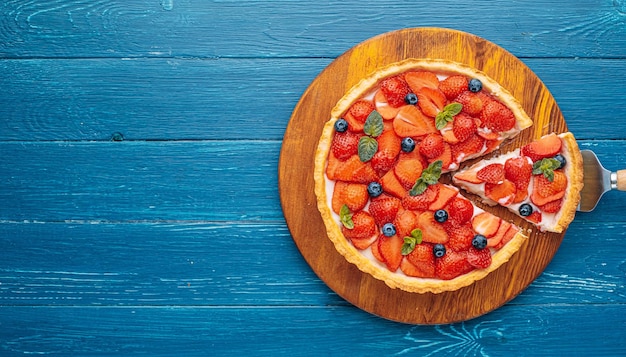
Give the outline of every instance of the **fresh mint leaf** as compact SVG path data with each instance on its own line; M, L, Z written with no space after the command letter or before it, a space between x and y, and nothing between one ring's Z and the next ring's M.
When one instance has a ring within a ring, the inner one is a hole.
M437 114L435 118L435 123L437 130L443 129L448 123L453 121L454 117L460 113L462 109L462 104L454 102L445 106L442 111Z
M458 115L462 110L462 104L455 102L454 102L445 106L443 110L449 113L453 116Z
M428 184L424 182L423 178L419 178L409 192L410 196L416 196L421 194L428 188Z
M382 134L384 128L383 119L380 113L375 110L369 114L364 124L364 132L372 137L377 137Z
M560 161L556 159L552 158L545 158L539 161L538 161L533 164L533 169L532 173L535 175L539 175L543 174L551 183L554 179L554 170L558 169L561 165Z
M358 153L359 157L362 162L366 162L372 159L378 149L378 142L373 138L368 136L364 136L360 138L358 145Z
M407 255L411 253L415 248L417 244L421 244L422 242L422 233L420 229L415 229L411 231L411 236L407 236L403 238L404 242L402 248L402 255Z
M437 183L441 175L443 162L441 160L437 160L430 164L427 168L422 171L421 177L417 179L415 184L409 192L410 196L416 196L422 194L429 186Z
M354 228L354 224L352 218L353 214L350 211L350 210L346 204L344 204L341 208L339 213L340 217L340 220L344 227L348 229L352 229Z

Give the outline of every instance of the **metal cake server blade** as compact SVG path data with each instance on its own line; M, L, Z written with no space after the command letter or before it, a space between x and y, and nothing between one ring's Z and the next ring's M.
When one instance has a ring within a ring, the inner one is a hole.
M584 176L583 180L584 186L581 192L581 199L577 210L583 212L589 212L594 210L604 193L612 189L616 189L622 191L626 190L626 170L620 170L616 172L612 172L604 168L593 151L589 150L581 150L583 160Z

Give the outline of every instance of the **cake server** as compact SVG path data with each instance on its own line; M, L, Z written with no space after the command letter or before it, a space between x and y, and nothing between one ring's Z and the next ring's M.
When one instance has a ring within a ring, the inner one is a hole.
M581 199L577 210L583 212L589 212L595 209L596 206L603 194L612 189L616 189L622 191L626 191L626 170L620 170L616 172L612 172L604 168L593 151L589 150L581 150L583 161L584 176L583 180L584 186L581 192Z

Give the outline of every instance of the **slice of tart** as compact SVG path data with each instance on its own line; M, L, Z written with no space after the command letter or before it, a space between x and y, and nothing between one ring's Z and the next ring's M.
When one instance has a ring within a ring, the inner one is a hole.
M419 293L457 290L483 278L509 260L525 241L527 237L520 228L479 208L458 193L458 188L439 182L442 173L457 170L461 162L493 152L504 141L533 124L517 100L511 94L482 72L464 65L448 61L409 59L380 69L351 88L332 110L330 119L325 125L316 151L314 180L318 206L330 239L339 253L360 269L392 287Z
M583 185L583 169L582 158L574 136L569 132L559 134L552 133L511 152L481 161L466 169L460 171L453 176L453 182L467 191L479 195L486 204L504 206L521 217L532 223L540 230L561 233L573 219L580 199L580 191Z

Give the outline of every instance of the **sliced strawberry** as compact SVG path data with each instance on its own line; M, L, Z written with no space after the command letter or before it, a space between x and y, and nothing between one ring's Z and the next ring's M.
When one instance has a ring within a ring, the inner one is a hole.
M468 89L468 80L466 76L460 75L453 75L448 77L439 83L439 88L445 95L447 99L452 100L460 94Z
M370 246L372 254L377 260L383 263L385 262L385 260L381 253L379 248L380 238L380 237L384 235L381 233L377 236L377 240L372 244Z
M446 246L451 249L455 251L465 251L472 246L472 241L475 235L472 226L469 222L459 225L453 223L449 221L446 221L443 226L447 233L450 238Z
M361 135L348 131L343 132L335 132L333 139L331 143L331 150L337 159L344 160L358 153L358 145Z
M554 156L561 151L562 143L561 139L555 134L554 133L544 136L538 140L530 143L522 147L521 150L522 155L530 157L534 163L544 158L549 158Z
M454 117L453 124L453 128L454 136L460 141L464 141L477 132L476 120L465 113L460 113Z
M378 149L371 160L371 164L374 169L379 175L385 175L383 174L392 169L401 150L401 138L397 136L393 130L385 131L379 136L376 139L378 143Z
M539 207L540 210L545 213L554 213L559 212L562 206L563 201L564 200L560 199L559 200L555 200L551 202L545 204Z
M474 205L467 199L461 196L458 196L449 202L449 204L447 208L450 221L456 225L460 225L470 221L473 216L474 212Z
M468 170L464 171L460 171L454 175L454 179L470 183L477 184L482 183L482 182L477 176L477 172L474 170Z
M489 249L483 249L479 250L471 246L467 252L467 260L471 266L477 269L483 269L488 267L491 265L492 259L491 253Z
M378 248L382 257L383 257L385 263L390 271L395 272L400 266L401 262L403 258L402 251L402 247L404 240L396 235L389 237L384 235L380 235L378 239Z
M376 225L374 219L370 214L365 211L360 211L353 214L352 219L354 226L351 230L342 225L342 232L345 237L351 239L367 239L371 237L376 234L377 230Z
M495 100L492 100L485 103L481 112L480 117L481 121L485 127L495 132L503 132L512 129L515 125L516 121L513 112L507 107L501 103Z
M505 206L511 204L514 200L517 194L517 190L514 183L508 180L504 179L501 183L496 184L488 183L485 184L485 195L489 198L501 205Z
M397 235L401 237L410 236L412 230L416 228L417 222L417 218L416 214L412 211L400 208L393 222L393 223L396 228Z
M433 88L425 87L417 91L416 94L418 98L418 105L422 112L426 115L433 118L443 109L446 103L446 97L439 89Z
M512 239L519 231L517 227L512 224L511 224L509 228L498 245L495 246L496 249L500 249Z
M411 210L425 210L436 200L440 190L441 184L435 184L429 186L424 192L420 194L415 196L407 195L402 199L402 204L404 208Z
M378 181L378 176L369 163L363 163L357 155L352 156L346 160L342 161L336 158L331 154L329 155L328 164L326 170L327 175L330 180L351 182L364 183L368 183L374 181Z
M415 183L417 179L419 179L422 173L423 169L422 164L420 159L408 157L404 157L399 159L397 163L394 168L394 171L399 181L406 190L411 189Z
M348 122L348 130L353 131L359 132L363 130L364 123L369 115L375 108L372 102L362 99L357 101L349 108L348 113L350 115L345 115L344 117Z
M426 116L415 106L409 105L400 108L400 109L393 121L393 127L397 135L401 137L420 137L428 134L437 132L434 121Z
M451 186L445 185L441 185L439 191L438 195L436 200L429 205L428 210L435 211L440 209L444 209L448 204L450 202L458 195L458 189Z
M380 89L384 94L387 101L392 107L399 107L406 104L405 99L406 95L411 91L406 81L400 76L393 76L395 77L388 78L380 82Z
M497 231L496 232L493 236L489 237L488 236L487 245L489 247L494 247L498 246L512 225L510 223L500 219L500 224Z
M453 101L459 103L463 106L461 111L468 114L471 116L476 116L480 114L483 108L483 98L480 94L472 92L468 90L458 95Z
M422 238L424 242L437 243L446 243L449 239L449 237L441 223L435 221L433 213L427 211L422 213L418 217L417 226L422 232Z
M452 157L452 152L450 144L449 144L445 142L443 144L444 149L442 153L438 156L429 160L429 164L430 163L437 161L442 161L442 169L444 170L448 170L450 166L453 162Z
M433 252L433 245L426 242L421 243L423 244L418 244L412 252L406 256L402 265L401 268L404 273L410 276L426 278L431 278L435 277L435 258ZM411 266L405 266L407 262Z
M527 216L526 219L527 220L536 224L539 224L542 220L542 215L539 211L535 211L530 214L532 215Z
M501 224L502 220L499 218L487 212L483 212L473 217L472 222L472 226L475 232L484 236L487 238L493 237L497 232Z
M557 169L554 173L554 179L551 183L543 174L533 176L533 191L531 195L531 201L538 206L542 206L550 202L561 199L564 195L567 187L567 178L563 172Z
M464 141L458 143L451 146L452 152L452 159L456 162L460 162L466 160L469 156L477 154L481 152L484 148L485 140L481 137L476 134L474 134Z
M444 143L443 137L438 133L433 133L427 135L422 141L419 147L420 153L423 156L428 159L432 159L437 157L443 154L445 148Z
M383 191L392 195L399 198L406 196L407 191L400 182L394 172L394 170L389 170L385 175L381 177L380 182L383 188Z
M528 162L527 157L515 157L507 160L504 165L505 174L505 178L513 182L516 187L516 195L512 203L519 203L526 199L528 195L528 188L532 174L532 164Z
M500 135L498 132L492 131L491 130L491 129L484 128L480 128L477 130L477 134L484 138L486 140L494 140L498 139Z
M455 135L452 122L449 122L444 128L440 130L440 132L445 142L451 144L455 144L459 142L460 141Z
M376 241L378 237L374 234L372 237L361 239L354 238L350 239L351 242L357 249L362 250L366 249L371 246Z
M345 203L352 212L359 211L363 209L369 200L369 196L367 190L367 185L363 184L346 182L340 181L336 181L335 184L331 203L332 209L335 213L339 214L341 208Z
M426 71L413 71L405 73L404 78L408 84L413 93L417 93L421 88L427 88L438 89L439 85L439 80L436 74L432 72Z
M450 280L467 273L474 269L469 263L467 259L467 252L461 252L447 251L443 257L436 259L436 276L444 280Z
M480 169L476 174L477 178L484 182L494 184L498 184L504 181L505 177L504 164L494 163L486 166Z
M376 111L386 120L391 120L396 116L400 109L400 107L392 107L387 101L383 92L379 90L375 93L374 99Z
M383 194L381 196L371 199L370 204L368 209L370 214L372 215L377 225L381 227L386 223L393 222L399 209L401 205L399 199L395 197Z
M504 140L503 138L497 138L499 139L490 140L486 140L485 143L485 148L486 148L484 153L486 154L492 152L497 149Z

